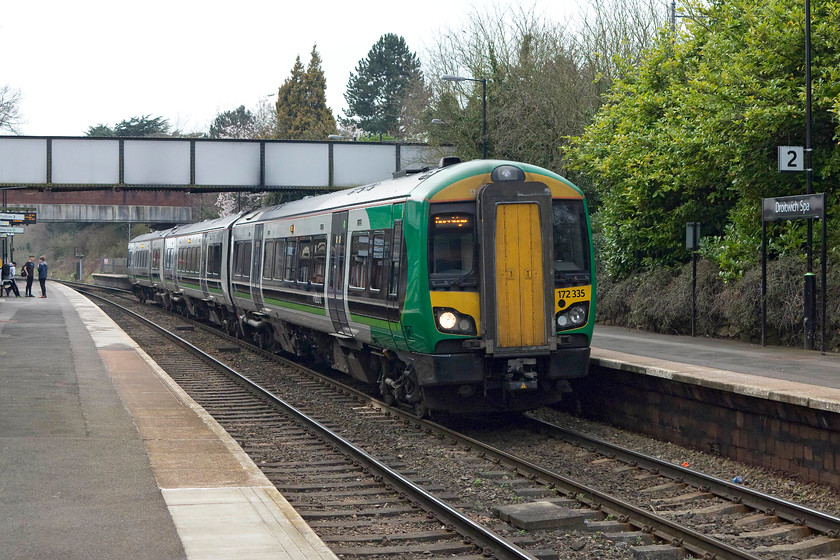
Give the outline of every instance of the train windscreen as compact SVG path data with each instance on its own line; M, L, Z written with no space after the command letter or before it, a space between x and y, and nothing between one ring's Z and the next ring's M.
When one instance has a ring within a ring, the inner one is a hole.
M429 271L433 286L437 287L450 284L452 280L459 284L463 284L469 279L473 280L467 284L475 285L475 281L472 277L475 267L476 252L475 243L474 216L470 213L460 212L433 215L431 219L429 241Z
M591 282L590 267L590 253L588 231L582 200L553 200L553 267L555 275L555 282L556 286L583 285Z

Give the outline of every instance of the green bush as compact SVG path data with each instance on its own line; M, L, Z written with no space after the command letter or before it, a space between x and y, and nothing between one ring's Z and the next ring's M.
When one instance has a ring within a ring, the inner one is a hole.
M691 289L692 275L691 262L679 267L644 272L619 282L600 276L598 287L597 321L604 324L637 328L665 334L691 334ZM761 263L746 269L740 280L724 282L721 270L712 262L700 258L697 265L696 304L697 308L695 332L699 336L722 338L735 338L754 343L761 342ZM801 347L804 335L803 312L803 286L806 269L804 258L786 256L767 263L767 343ZM840 290L840 267L829 260L827 315L827 348L835 352L840 344L840 304L836 297ZM821 345L820 331L821 317L818 309L816 347ZM819 268L815 265L818 278L818 308L820 303Z

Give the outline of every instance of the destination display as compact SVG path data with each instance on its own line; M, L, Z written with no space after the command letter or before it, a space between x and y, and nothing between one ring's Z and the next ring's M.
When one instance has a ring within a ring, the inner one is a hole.
M29 224L36 224L37 213L36 209L28 208L0 208L0 220L9 222L14 225Z

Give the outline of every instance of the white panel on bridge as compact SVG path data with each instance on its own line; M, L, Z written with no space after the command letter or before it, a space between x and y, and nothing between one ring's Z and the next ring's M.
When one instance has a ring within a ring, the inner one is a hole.
M401 165L399 169L407 169L428 166L437 166L441 158L447 155L451 155L452 150L450 148L437 150L432 149L428 146L408 145L401 145L400 156Z
M260 184L260 142L208 142L196 141L195 148L195 185L218 185L251 186Z
M325 144L290 144L270 143L266 144L265 181L266 185L275 186L321 187L329 184L329 146Z
M113 184L119 182L119 141L115 140L55 139L52 142L52 183L77 184Z
M190 141L146 140L141 141L125 139L124 144L124 183L131 185L186 185L190 183Z
M334 145L334 169L333 182L335 187L351 187L390 179L396 168L395 146L360 143L341 143Z
M0 138L0 183L45 183L47 176L47 139Z

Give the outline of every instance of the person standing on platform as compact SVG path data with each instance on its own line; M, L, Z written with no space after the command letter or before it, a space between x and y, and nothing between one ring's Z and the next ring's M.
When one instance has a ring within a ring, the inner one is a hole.
M38 273L38 277L42 293L41 298L46 298L46 281L48 273L48 268L47 264L45 260L45 256L39 256Z
M34 297L32 293L32 286L34 281L35 275L35 265L34 263L35 259L35 255L30 255L28 261L24 264L22 273L26 280L25 297Z
M8 297L11 291L13 291L16 297L21 297L18 288L16 284L15 276L16 272L16 262L12 261L9 270L9 285L6 289L6 296Z

